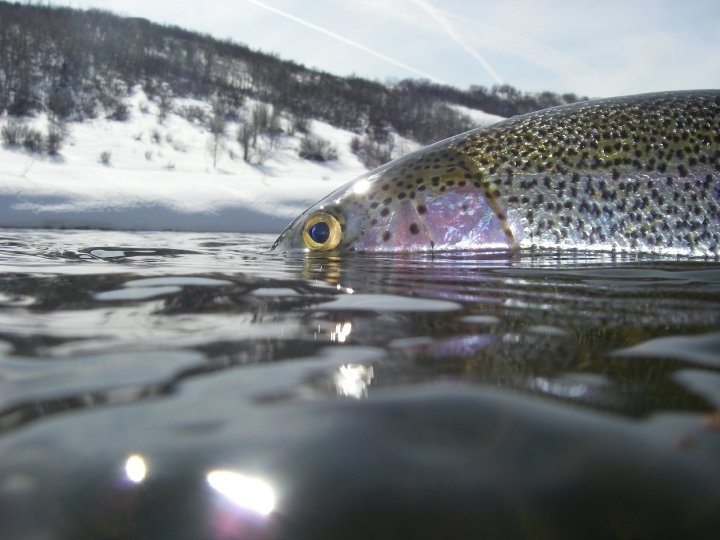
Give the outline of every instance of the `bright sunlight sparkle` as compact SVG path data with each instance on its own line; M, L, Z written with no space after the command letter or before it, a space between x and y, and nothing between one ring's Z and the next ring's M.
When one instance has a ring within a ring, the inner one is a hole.
M125 463L125 473L128 479L134 483L138 484L144 481L147 475L147 464L144 458L138 454L134 454L129 456Z
M271 486L263 480L227 470L214 470L207 474L207 481L210 486L240 508L252 511L258 514L265 516L271 513L275 506L275 493Z

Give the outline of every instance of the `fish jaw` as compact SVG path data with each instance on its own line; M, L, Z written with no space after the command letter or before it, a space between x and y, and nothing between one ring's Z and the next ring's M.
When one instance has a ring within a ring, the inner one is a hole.
M271 252L309 252L310 250L304 244L302 238L302 226L307 216L311 209L308 209L293 220L280 234L271 247Z

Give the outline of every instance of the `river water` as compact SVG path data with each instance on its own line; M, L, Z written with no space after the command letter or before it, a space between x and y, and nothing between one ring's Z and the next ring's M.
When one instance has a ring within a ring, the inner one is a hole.
M471 255L420 256L286 257L267 254L273 237L257 235L80 231L0 230L0 539L237 539L696 538L717 538L720 520L720 265L715 261L690 261L580 253L534 253L512 258Z

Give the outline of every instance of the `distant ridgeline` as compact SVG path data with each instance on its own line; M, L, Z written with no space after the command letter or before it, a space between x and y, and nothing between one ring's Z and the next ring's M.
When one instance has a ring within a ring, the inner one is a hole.
M171 97L194 97L202 100L221 99L229 113L241 106L245 98L254 98L294 118L323 120L337 127L365 134L382 143L391 131L425 144L474 127L471 119L447 105L457 104L506 117L581 99L573 94L558 95L548 92L536 94L523 93L508 85L491 87L473 86L466 90L415 80L405 80L389 85L353 77L346 78L308 69L298 64L233 43L175 27L158 25L143 19L120 17L101 10L84 11L67 8L0 2L0 112L15 116L29 116L43 111L59 121L80 121L102 115L121 120L126 112L123 100L135 86L141 85L147 95L161 106L171 102Z

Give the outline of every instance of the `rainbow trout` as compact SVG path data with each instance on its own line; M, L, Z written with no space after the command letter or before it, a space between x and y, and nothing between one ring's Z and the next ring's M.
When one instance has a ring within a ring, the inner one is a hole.
M657 93L588 101L518 116L446 139L393 161L341 187L297 217L273 244L273 251L316 250L387 252L471 250L509 250L540 248L649 252L658 254L716 257L720 256L720 90Z

